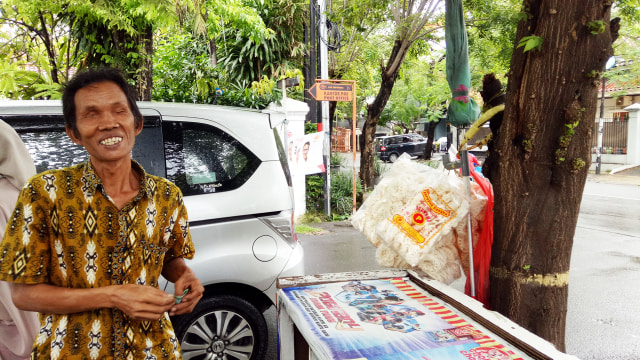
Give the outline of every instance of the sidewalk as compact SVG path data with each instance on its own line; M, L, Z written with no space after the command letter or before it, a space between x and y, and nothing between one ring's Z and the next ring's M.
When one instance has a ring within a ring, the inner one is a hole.
M587 177L587 182L591 181L599 183L609 183L631 185L635 185L640 186L640 166L635 166L635 167L620 171L613 174L604 174L602 173L598 175L594 173L589 173Z

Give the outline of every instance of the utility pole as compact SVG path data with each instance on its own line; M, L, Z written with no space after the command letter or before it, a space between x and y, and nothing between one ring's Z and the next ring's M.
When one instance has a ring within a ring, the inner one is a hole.
M330 198L330 155L331 147L329 115L329 101L321 101L321 108L322 130L324 134L323 147L323 161L325 170L324 183L324 206L326 215L330 216L331 207ZM318 25L318 36L321 41L318 41L320 57L320 79L328 79L328 59L326 15L326 4L325 0L319 0L319 5L320 11Z

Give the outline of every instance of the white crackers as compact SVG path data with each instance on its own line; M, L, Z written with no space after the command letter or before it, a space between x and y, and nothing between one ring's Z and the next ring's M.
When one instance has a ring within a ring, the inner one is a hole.
M467 216L469 209L469 203L465 185L462 179L453 173L434 169L425 164L411 161L408 155L405 154L399 158L352 218L352 225L363 233L377 249L376 259L381 266L401 268L418 268L437 280L448 284L461 276L461 265L468 270L468 258ZM471 208L474 245L481 230L487 198L477 184L471 183Z

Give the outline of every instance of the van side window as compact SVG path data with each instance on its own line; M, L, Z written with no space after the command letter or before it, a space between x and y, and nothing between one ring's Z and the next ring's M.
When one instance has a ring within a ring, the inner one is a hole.
M73 143L66 133L63 115L10 115L3 116L3 120L10 124L17 132L25 144L35 164L37 173L53 169L58 169L84 162L88 159L89 155L83 146ZM162 146L159 140L161 135L160 126L160 117L145 116L143 131L136 138L135 146L132 152L133 158L149 173L163 177L165 172L164 164L157 160L157 151L162 151Z
M248 180L260 164L260 160L237 140L225 132L213 126L198 123L174 121L164 121L163 125L164 147L166 164L167 178L179 186L184 195L194 195L212 193L232 190L238 188Z
M42 115L38 116L28 115L11 115L9 116L3 116L3 120L13 127L19 135L27 148L35 164L37 173L52 169L67 167L87 160L88 156L86 151L83 147L72 142L65 132L64 120L62 115Z

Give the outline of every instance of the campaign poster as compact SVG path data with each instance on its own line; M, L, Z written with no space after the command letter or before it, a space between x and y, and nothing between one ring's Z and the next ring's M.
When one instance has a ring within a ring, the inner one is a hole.
M283 289L287 311L294 321L309 344L318 349L328 358L342 360L391 360L408 359L431 360L522 360L530 358L509 348L496 340L495 335L485 333L408 280L399 278L331 283Z
M324 132L317 132L309 134L289 137L288 148L288 162L292 172L296 172L300 171L307 175L325 172L326 171L323 160L323 142Z

